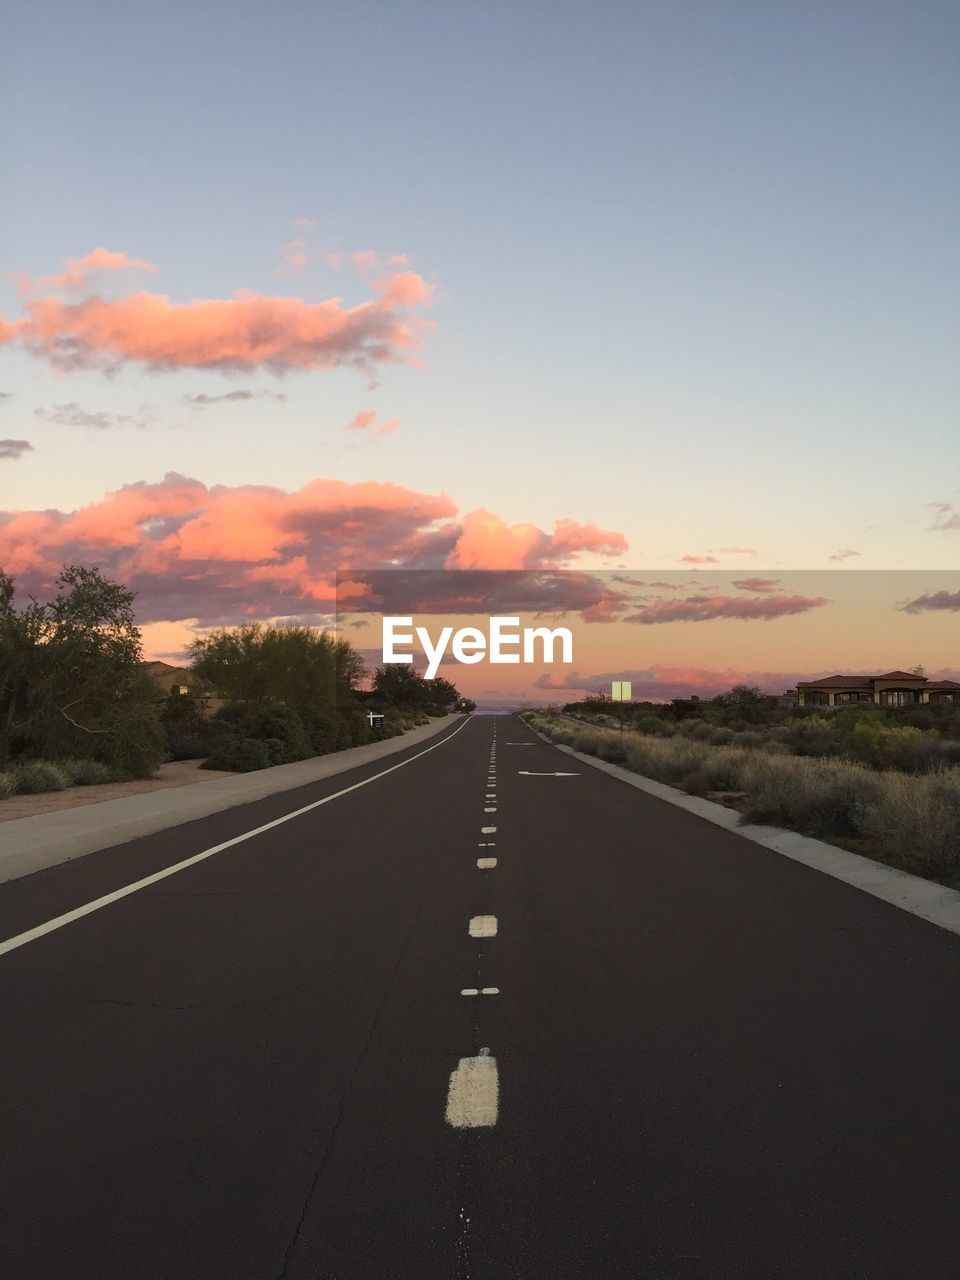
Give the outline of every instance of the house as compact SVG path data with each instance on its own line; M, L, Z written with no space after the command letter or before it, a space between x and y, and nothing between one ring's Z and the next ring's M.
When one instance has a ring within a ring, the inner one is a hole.
M932 681L917 672L892 671L879 675L833 675L818 680L798 682L797 690L799 706L838 706L864 702L870 702L884 706L902 706L926 703L950 703L960 705L960 683L949 680Z

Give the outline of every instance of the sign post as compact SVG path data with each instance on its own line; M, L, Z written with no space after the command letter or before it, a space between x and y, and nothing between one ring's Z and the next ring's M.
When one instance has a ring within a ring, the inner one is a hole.
M632 693L632 685L630 681L612 681L611 700L622 704L631 701ZM624 712L621 705L620 720L620 728L621 734L624 730Z

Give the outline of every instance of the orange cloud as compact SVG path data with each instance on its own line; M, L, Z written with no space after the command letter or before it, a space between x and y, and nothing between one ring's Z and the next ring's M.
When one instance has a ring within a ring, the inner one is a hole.
M152 273L158 270L156 264L132 258L125 252L111 251L101 246L79 259L68 259L62 272L55 275L34 278L24 275L17 275L17 280L22 293L47 288L62 288L72 292L79 292L86 288L91 276L98 272L115 272L134 270Z
M188 368L250 371L260 367L276 373L350 366L369 372L378 364L417 363L413 354L423 346L423 335L433 324L397 310L429 305L434 288L413 271L382 278L376 283L377 299L346 308L338 297L311 304L297 297L266 296L243 290L226 299L199 299L186 304L172 302L167 296L140 291L116 300L90 295L69 304L56 295L28 299L21 317L12 322L0 317L0 344L18 341L33 354L64 370L97 367L111 369L130 361L155 371ZM76 290L85 288L91 270L156 269L154 265L100 248L85 258L71 261L62 275L32 282L29 292L42 285L63 285ZM302 240L287 245L287 261L295 267L303 253Z
M459 519L455 504L447 494L423 494L396 484L316 479L291 492L268 486L207 486L196 480L171 472L159 483L135 482L76 511L0 511L0 567L16 576L21 591L45 591L63 562L95 563L137 592L137 613L141 623L196 618L202 626L250 618L315 614L333 610L335 572L353 566L398 566L438 571L467 555L473 568L549 567L604 539L611 545L626 546L622 536L564 519L552 536L532 525L508 526L493 513L478 511Z
M593 524L581 525L571 520L558 521L553 535L549 535L534 525L524 523L507 525L499 516L479 508L465 517L462 531L447 561L447 568L517 569L560 564L584 550L619 554L626 550L628 545L623 535L617 532L600 530Z

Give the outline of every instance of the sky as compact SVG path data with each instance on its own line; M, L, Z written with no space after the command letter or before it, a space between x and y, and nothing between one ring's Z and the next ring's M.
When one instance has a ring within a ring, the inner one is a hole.
M136 587L149 652L177 653L197 629L259 617L327 618L334 571L362 565L778 572L833 569L939 570L943 592L960 592L960 360L960 10L951 2L511 3L122 3L38 1L9 10L0 73L3 124L0 289L0 563L24 588L43 590L63 560L106 564ZM713 649L709 623L687 622L675 644Z

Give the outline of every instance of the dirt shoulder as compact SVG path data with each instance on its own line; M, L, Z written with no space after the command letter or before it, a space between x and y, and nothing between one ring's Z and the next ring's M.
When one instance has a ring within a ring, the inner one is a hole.
M230 772L202 770L202 760L187 760L167 763L161 766L153 778L86 786L76 786L60 791L29 795L13 795L0 801L0 823L131 796L201 783L215 779L236 776Z

